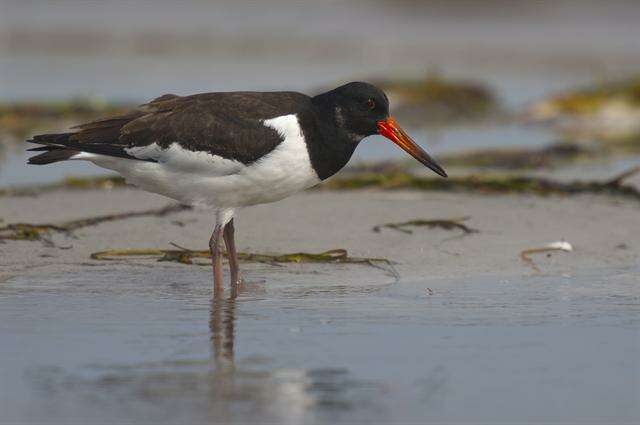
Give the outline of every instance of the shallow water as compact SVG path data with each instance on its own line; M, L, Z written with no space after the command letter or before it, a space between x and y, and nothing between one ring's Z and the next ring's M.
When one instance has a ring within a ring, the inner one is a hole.
M161 269L133 266L127 272L103 270L44 278L14 277L0 284L0 407L5 421L72 424L111 423L392 423L418 421L526 423L531 422L628 423L640 420L640 334L639 268L620 270L589 270L572 277L551 276L438 280L394 283L380 270L341 266L337 273L322 267L271 269L250 273L270 276L267 283L248 285L236 299L222 298L210 302L209 271L189 267Z

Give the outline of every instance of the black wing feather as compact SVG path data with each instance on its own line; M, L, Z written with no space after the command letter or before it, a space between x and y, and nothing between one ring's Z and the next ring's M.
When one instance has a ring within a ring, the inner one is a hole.
M193 151L203 151L247 164L254 162L274 149L283 139L274 129L262 125L264 120L287 114L308 114L311 109L310 98L300 93L288 92L231 92L227 93L207 93L188 96L164 95L125 115L101 119L76 126L77 131L72 133L38 135L28 142L43 144L50 152L65 149L132 159L139 159L128 154L125 149L150 145L156 143L164 149L176 142L183 148ZM56 152L56 158L61 156Z

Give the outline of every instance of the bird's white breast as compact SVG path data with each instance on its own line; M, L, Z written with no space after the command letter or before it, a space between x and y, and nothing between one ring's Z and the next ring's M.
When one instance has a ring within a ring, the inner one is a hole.
M156 144L128 149L127 153L142 159L152 159L158 162L141 161L80 153L76 159L88 159L102 167L112 169L123 175L129 182L146 190L164 195L183 203L212 206L218 208L232 208L276 201L321 182L312 166L304 137L296 115L292 114L263 121L263 125L276 130L283 140L274 150L249 165L205 152L195 152L182 148L177 142L164 149Z

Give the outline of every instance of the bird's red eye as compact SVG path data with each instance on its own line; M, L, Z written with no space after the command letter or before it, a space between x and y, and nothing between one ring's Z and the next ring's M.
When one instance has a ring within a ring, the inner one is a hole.
M367 102L367 107L372 110L375 109L376 105L375 101L372 99L368 99Z

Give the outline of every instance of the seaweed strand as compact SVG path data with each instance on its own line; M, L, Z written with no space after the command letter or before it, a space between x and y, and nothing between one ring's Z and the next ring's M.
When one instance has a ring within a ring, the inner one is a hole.
M7 240L17 240L42 241L46 243L50 243L49 236L53 233L60 233L68 236L73 234L74 231L81 228L93 226L104 222L115 221L144 216L153 216L160 217L190 209L189 206L171 204L161 208L130 212L119 213L74 220L69 221L59 224L45 224L15 223L0 227L0 241Z
M345 249L333 249L318 253L297 252L286 254L268 254L241 252L237 253L239 260L246 262L251 262L269 264L299 263L334 264L359 264L366 265L383 270L391 274L398 280L398 274L393 266L393 262L384 258L377 258L355 257L349 256ZM154 249L116 249L92 253L89 258L96 260L111 261L121 257L146 257L155 258L160 262L175 262L192 265L210 266L210 261L197 262L193 259L205 259L210 260L210 250L192 250L184 248L172 243L177 249L172 250ZM224 251L223 256L227 257L229 255Z
M393 223L387 223L374 226L372 230L375 232L380 232L382 228L387 228L411 235L414 232L406 227L412 227L425 226L431 228L440 228L446 230L460 230L465 234L477 233L478 230L466 226L463 222L469 219L471 217L458 217L460 218L444 219L431 219L427 220L423 219L416 219L403 222Z

